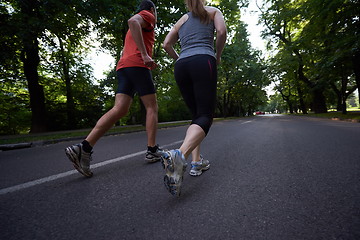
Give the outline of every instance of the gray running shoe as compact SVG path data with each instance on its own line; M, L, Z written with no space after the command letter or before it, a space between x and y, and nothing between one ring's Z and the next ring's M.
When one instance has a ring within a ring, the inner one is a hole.
M184 156L180 151L179 149L174 149L176 150L172 150L165 152L165 153L161 160L163 166L166 172L166 174L164 177L164 182L165 186L170 193L175 196L180 196L181 191L181 187L183 179L183 176L187 166Z
M82 144L81 143L79 144L73 145L65 149L65 152L67 156L73 164L73 165L77 171L86 177L90 178L93 174L90 169L90 162L92 159L91 155L92 153L93 152L89 153L85 152L82 148Z
M203 173L201 172L208 170L210 167L210 163L207 159L206 161L200 154L200 161L194 162L196 161L192 161L191 164L191 169L189 173L192 176L199 176Z
M157 149L155 153L152 152L148 150L145 154L145 161L149 163L153 163L161 160L161 158L164 154L166 152L162 151L164 150L158 147L160 146L156 145L157 147Z

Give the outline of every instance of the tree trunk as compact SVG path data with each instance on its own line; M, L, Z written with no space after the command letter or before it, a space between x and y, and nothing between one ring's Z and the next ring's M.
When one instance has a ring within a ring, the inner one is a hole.
M37 39L24 39L24 49L22 55L22 60L24 64L24 73L27 79L30 98L30 106L32 113L31 122L31 126L30 133L45 132L47 129L47 117L45 105L45 99L43 87L39 83L39 78L37 70L39 63L38 47L38 43Z
M331 87L335 93L337 97L337 105L336 107L337 111L343 111L342 104L342 95L341 91L337 89L336 85L333 82L331 83L330 84Z
M226 98L227 100L226 94L225 92L223 95L223 117L226 118L227 116L227 105Z
M304 75L303 70L302 58L300 54L298 53L297 55L299 59L297 60L299 61L298 72L299 79L308 85L308 87L310 87L312 91L313 101L313 111L316 113L327 113L327 109L326 102L323 92L323 89L318 87L317 85L313 83Z
M63 71L63 76L65 81L66 89L66 94L67 100L66 104L67 116L67 128L70 129L75 129L76 127L75 114L75 106L72 91L71 84L71 80L69 70L69 66L68 61L66 57L65 51L62 40L59 36L57 36L60 44L61 58L62 65Z
M29 24L30 20L36 21L38 12L37 1L31 0L22 1L21 7L21 11L24 17L23 20L24 26L28 26L23 29L22 41L23 45L23 49L21 55L21 59L24 65L24 73L27 79L30 98L30 106L32 113L31 122L31 126L30 133L45 132L47 129L47 117L45 105L45 99L43 87L39 83L39 77L37 69L40 62L38 40L37 40L39 31L35 27L31 27Z
M287 95L285 95L283 91L279 89L277 90L279 91L281 95L283 100L285 101L288 106L289 110L290 113L293 114L293 106L290 98L291 94L290 93Z
M303 114L308 114L307 110L303 97L303 93L298 83L297 86L298 84L297 89L299 97L300 107Z
M316 89L312 91L313 95L313 111L316 113L327 113L327 108L325 98L322 89Z
M341 96L342 112L344 114L348 113L347 112L346 101L347 98L346 93L348 82L347 77L344 76L343 71L343 66L341 66Z
M344 96L342 99L342 114L347 114L347 110L346 101L347 98Z
M71 81L69 76L65 76L66 90L67 101L66 105L67 113L67 128L70 129L74 129L76 128L75 109L75 105L73 97L71 85Z
M338 96L337 101L337 105L336 110L339 111L343 111L342 105L342 101L340 96Z
M359 95L359 105L360 103L360 50L357 50L354 55L352 59L354 72L355 76L355 78ZM360 106L359 107L360 109Z

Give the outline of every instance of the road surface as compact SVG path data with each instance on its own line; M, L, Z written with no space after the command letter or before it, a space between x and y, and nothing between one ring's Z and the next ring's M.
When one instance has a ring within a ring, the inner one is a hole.
M211 168L198 178L185 174L182 195L178 198L171 196L166 190L163 184L164 173L160 163L148 164L143 160L146 143L145 131L102 138L95 147L92 164L94 175L91 179L84 178L74 170L64 154L64 147L77 142L63 142L46 146L0 152L0 239L37 239L184 239L274 239L278 240L311 239L360 239L360 124L322 119L279 115L260 116L215 122L202 146L202 154L211 161ZM158 130L158 144L169 149L179 147L185 133L186 126Z

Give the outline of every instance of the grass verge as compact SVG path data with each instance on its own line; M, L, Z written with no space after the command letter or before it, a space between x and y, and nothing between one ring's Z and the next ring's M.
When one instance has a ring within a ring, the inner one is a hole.
M335 111L333 112L323 113L319 114L311 113L304 115L300 115L303 116L318 117L325 118L343 120L349 120L360 121L360 111L348 111L348 113L346 114L342 114L341 112L337 112Z
M49 142L49 143L59 141L64 141L76 138L85 138L89 133L91 129L86 129L82 130L65 131L57 132L53 132L37 134L28 134L3 137L0 140L0 145L10 144L27 143L42 141ZM105 135L112 135L133 132L141 131L145 131L145 126L139 125L130 125L128 126L124 126L114 127L109 130ZM191 121L178 121L180 122L159 123L158 127L159 129L164 128L180 126L189 124Z

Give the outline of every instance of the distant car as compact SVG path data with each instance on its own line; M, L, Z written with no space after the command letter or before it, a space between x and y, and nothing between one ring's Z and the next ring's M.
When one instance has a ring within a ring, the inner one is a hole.
M259 111L258 111L254 113L257 115L262 115L266 113Z

